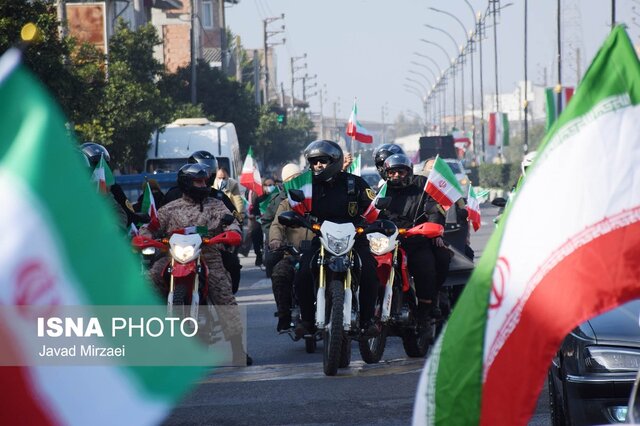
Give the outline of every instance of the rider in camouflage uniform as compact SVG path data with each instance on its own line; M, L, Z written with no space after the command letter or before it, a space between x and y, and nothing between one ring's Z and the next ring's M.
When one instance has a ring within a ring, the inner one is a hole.
M160 228L153 232L154 236L160 236L169 235L171 231L191 226L203 226L208 228L209 236L214 236L225 231L235 231L240 233L240 229L236 222L226 226L221 223L224 216L231 213L222 201L208 196L210 188L207 184L208 173L207 166L197 163L183 166L178 173L178 183L183 191L182 198L172 201L158 210L158 216ZM232 290L230 275L223 265L220 251L226 249L221 245L202 246L202 254L209 270L208 276L209 294L212 305L237 306ZM234 360L241 360L241 354L245 353L242 347L242 324L238 309L227 309L217 311L221 317L224 337L231 342ZM158 261L152 266L150 273L155 285L160 288L164 285L162 274L170 259L167 257ZM246 362L250 365L253 360L246 354ZM148 230L142 228L141 234L151 234Z

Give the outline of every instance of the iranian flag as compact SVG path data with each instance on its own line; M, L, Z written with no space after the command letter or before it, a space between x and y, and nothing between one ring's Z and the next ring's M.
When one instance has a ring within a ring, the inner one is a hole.
M253 151L251 146L249 149L242 168L240 179L240 183L246 188L254 192L260 197L263 193L261 178L259 170L256 162L253 157Z
M446 210L463 196L463 191L453 172L449 166L444 160L437 156L432 170L429 175L424 191L432 197Z
M481 225L481 215L479 203L476 195L472 185L469 185L468 195L466 208L468 212L468 221L472 224L474 231L478 231Z
M496 112L490 113L489 120L489 145L503 147L509 145L509 125L507 113Z
M147 214L150 218L147 228L152 232L158 229L160 225L159 223L157 210L154 197L150 187L150 185L148 181L145 186L141 208L141 212Z
M361 155L362 154L358 153L353 160L353 161L349 167L348 166L347 172L358 176L361 176Z
M357 103L355 99L354 102L350 117L347 126L347 135L353 138L357 141L364 143L372 143L373 139L372 135L358 122L357 117Z
M504 214L500 225L487 244L483 255L427 361L419 384L414 412L414 424L526 425L535 407L552 359L562 340L575 326L592 317L640 296L638 281L638 262L640 256L640 144L640 63L623 26L617 26L611 33L591 64L572 100L541 144L534 166ZM547 208L560 205L571 207L559 209ZM568 186L558 182L577 182Z
M93 172L92 176L92 180L96 182L98 192L105 194L109 191L109 187L114 184L115 181L111 170L108 164L101 154L100 160Z
M375 207L375 203L378 199L386 196L387 187L387 183L385 182L368 208L364 213L363 216L368 223L372 223L377 220L380 213L380 210Z
M296 177L283 183L283 185L287 194L289 202L293 210L302 215L303 215L307 212L311 211L312 203L312 172L308 170ZM291 189L301 190L305 196L304 202L297 202L292 200L288 192Z
M0 196L5 204L0 213L0 234L2 238L0 268L3 272L0 288L0 338L3 354L11 356L14 363L1 369L0 387L6 390L0 402L0 424L50 424L73 425L100 424L158 424L169 412L173 404L204 371L199 368L152 367L123 366L114 361L98 366L45 366L32 362L38 355L30 350L36 342L36 318L32 316L8 316L7 309L19 305L39 306L51 312L63 305L81 306L90 312L95 305L130 305L149 304L156 300L149 284L144 282L139 272L140 267L128 245L118 233L115 218L103 196L95 193L77 153L76 142L69 137L61 111L42 86L20 63L20 51L11 48L0 59ZM187 356L200 350L187 339L179 349L168 346L162 349ZM166 309L159 305L156 312L159 318L166 317ZM84 214L78 215L74 208L81 199ZM25 334L23 326L34 332Z
M557 119L559 115L568 104L574 93L574 87L562 87L560 90L560 106L558 103L558 91L554 88L546 88L545 90L546 112L547 116L545 129L548 132Z

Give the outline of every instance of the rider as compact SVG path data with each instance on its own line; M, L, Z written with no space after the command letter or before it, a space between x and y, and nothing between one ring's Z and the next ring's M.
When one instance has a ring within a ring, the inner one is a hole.
M386 180L386 177L384 173L384 161L390 156L396 154L405 154L401 146L392 143L390 144L383 144L376 149L373 154L375 166L379 174L383 180Z
M291 310L292 304L292 289L295 272L295 260L290 256L280 256L280 258L273 267L273 271L271 276L273 292L277 307L278 318L277 331L289 330L292 326ZM296 228L286 227L279 223L278 215L283 212L292 210L285 194L278 205L268 236L270 250L274 252L284 244L288 244L300 250L302 242L310 240L314 237L312 232L305 228L301 227ZM300 175L300 168L294 164L286 164L282 170L282 181L286 182Z
M445 216L441 206L429 195L424 190L427 178L423 176L413 174L413 164L405 154L393 154L386 159L383 166L384 174L387 178L387 184L386 197L391 197L391 203L381 215L391 220L400 228L409 228L424 222L438 223L444 226L445 222ZM438 292L448 272L451 256L442 238L438 237L429 240L422 237L407 237L402 242L402 246L407 255L409 271L414 278L418 303L418 318L419 326L426 328L429 316L437 318L441 315L438 306Z
M338 223L362 223L363 219L362 215L371 203L373 193L363 178L341 171L343 164L343 151L336 142L327 140L318 140L310 143L304 151L304 155L313 173L311 219L320 222L327 220ZM376 334L379 330L373 319L376 294L379 284L375 269L375 260L371 254L367 240L358 238L353 246L361 261L359 298L360 312L360 326L366 335ZM302 321L296 329L296 334L301 336L314 330L314 307L315 291L312 278L311 263L315 249L302 254L299 271L294 280L295 290L301 310ZM313 248L318 248L320 243L317 237L313 239Z
M122 188L119 184L113 183L109 188L110 193L120 208L117 212L119 217L123 216L122 225L126 230L132 223L136 223L148 222L148 217L138 215L134 212L133 207L127 198ZM88 161L90 169L94 171L102 157L108 165L110 162L110 156L108 151L103 145L92 142L86 142L81 145L80 149Z
M231 214L230 210L220 200L210 196L210 168L203 164L196 163L184 165L178 172L178 184L183 194L181 198L170 202L158 210L159 229L154 233L156 237L167 235L172 231L192 226L203 226L207 228L209 235L216 235L224 231L234 231L240 233L240 229L236 221L229 225L222 225L222 219L227 214ZM209 271L208 275L209 297L212 304L217 305L236 306L237 303L233 294L231 282L222 262L221 251L225 249L210 245L202 247L202 255ZM242 325L240 315L237 309L226 309L218 311L222 320L223 332L226 339L230 341L235 362L246 359L247 365L251 365L252 359L245 352L242 345ZM163 273L170 259L168 257L155 262L150 271L151 277L158 288L163 287ZM151 233L143 227L140 233L147 236Z
M209 151L200 150L193 153L188 159L188 164L201 164L208 167L209 176L207 180L207 184L210 188L210 192L209 196L222 201L234 216L241 224L241 216L230 199L221 191L212 186L216 175L218 164L216 158ZM231 277L233 294L238 291L241 275L241 271L242 267L236 249L232 251L222 251L221 254L224 267L229 272ZM183 193L183 188L179 185L170 189L165 196L164 200L165 204L169 202L182 197Z

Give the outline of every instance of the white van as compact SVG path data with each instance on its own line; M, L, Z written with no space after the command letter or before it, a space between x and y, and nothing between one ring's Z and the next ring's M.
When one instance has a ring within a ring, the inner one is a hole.
M237 180L242 166L240 158L239 145L235 127L233 123L219 122L212 122L205 118L186 118L177 120L165 126L162 132L153 132L145 163L145 172L157 174L157 173L176 172L187 162L189 156L195 151L204 150L209 152L215 156L218 162L218 166L227 168L231 177Z

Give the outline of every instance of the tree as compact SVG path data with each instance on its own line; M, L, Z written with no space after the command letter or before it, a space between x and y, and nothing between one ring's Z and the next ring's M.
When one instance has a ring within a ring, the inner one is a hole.
M82 120L95 104L95 100L93 96L99 89L100 84L96 85L95 77L101 73L95 68L90 71L86 68L80 70L76 68L70 59L71 53L76 45L75 41L70 38L59 39L59 23L55 6L52 2L41 0L8 0L0 2L0 55L12 47L23 45L23 62L49 89L60 104L67 117L72 121ZM28 23L34 23L38 29L38 36L34 41L27 44L21 44L20 34L22 27Z
M197 98L205 115L217 121L234 123L237 133L242 153L246 153L248 147L255 144L255 131L258 125L258 108L253 101L252 95L243 84L232 80L223 75L218 69L212 68L205 62L199 62L196 69L197 87ZM162 94L172 99L175 105L190 102L191 80L191 67L178 68L177 73L165 75L158 85Z
M287 122L285 126L278 122L277 114L271 111L268 106L263 106L260 111L260 123L256 132L256 142L254 151L257 157L261 162L265 170L275 169L289 161L297 159L302 151L311 140L315 139L315 135L311 131L314 125L306 113L298 111L289 114Z
M92 140L103 144L109 149L116 167L127 170L136 169L141 170L146 156L149 139L154 129L158 128L171 119L171 100L163 96L155 83L155 78L162 69L162 65L153 58L153 49L160 41L152 25L148 24L133 32L125 21L119 20L114 35L109 42L109 53L108 80L96 113L92 119L76 125L76 130L84 140Z

